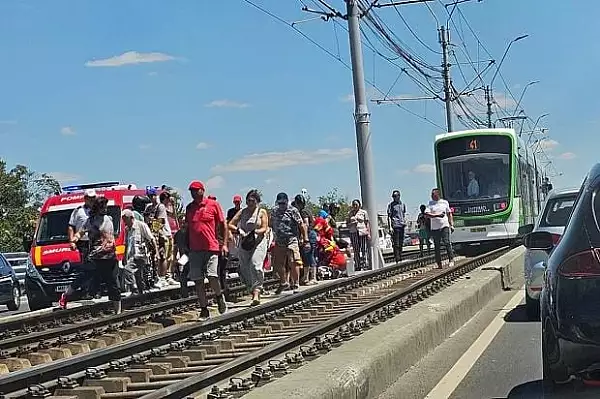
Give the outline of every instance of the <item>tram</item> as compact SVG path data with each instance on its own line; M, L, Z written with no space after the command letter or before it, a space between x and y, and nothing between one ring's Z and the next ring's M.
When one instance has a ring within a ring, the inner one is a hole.
M519 227L532 223L539 212L541 202L540 175L534 155L512 128L469 130L436 135L434 147L437 181L443 197L448 201L454 216L455 230L451 237L458 252L465 252L472 246L496 247L513 244L518 237Z

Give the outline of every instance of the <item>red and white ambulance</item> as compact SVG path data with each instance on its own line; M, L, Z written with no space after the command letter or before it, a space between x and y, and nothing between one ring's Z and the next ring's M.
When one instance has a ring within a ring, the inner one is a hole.
M30 258L28 262L25 278L25 287L30 309L35 310L50 307L70 285L81 271L81 260L79 251L71 249L68 239L68 222L74 209L84 204L84 191L88 189L94 189L97 196L105 196L108 201L108 215L112 217L116 242L116 252L118 260L122 261L125 249L124 240L124 228L121 216L122 211L131 206L134 196L146 196L146 189L138 189L134 184L122 184L118 182L104 182L100 183L63 187L63 192L47 199L41 209L36 231L29 250ZM173 217L169 217L173 235L178 229L178 221Z

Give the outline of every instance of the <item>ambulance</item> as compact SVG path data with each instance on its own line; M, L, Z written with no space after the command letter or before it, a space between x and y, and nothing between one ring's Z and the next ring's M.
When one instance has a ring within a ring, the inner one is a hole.
M139 189L133 184L122 184L117 181L63 187L62 192L47 199L42 207L33 239L26 244L29 255L25 278L25 289L28 299L29 307L32 311L50 307L80 274L82 261L79 251L71 249L68 239L68 222L74 209L84 204L84 191L88 189L94 189L97 196L104 196L108 201L108 215L113 219L117 259L121 263L125 251L124 238L124 227L121 217L122 210L131 207L134 196L146 196L146 189ZM170 214L169 221L173 235L177 232L179 225L177 218ZM157 191L160 196L161 189Z

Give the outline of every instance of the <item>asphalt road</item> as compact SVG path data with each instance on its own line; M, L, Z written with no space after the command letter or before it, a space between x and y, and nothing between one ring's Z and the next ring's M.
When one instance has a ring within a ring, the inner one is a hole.
M27 303L27 298L24 294L22 297L21 295L21 305L18 311L9 311L7 307L4 305L0 305L0 319L3 317L11 315L16 314L27 312L29 312L28 301Z
M522 294L516 291L510 291L501 294L440 346L410 370L399 378L379 399L483 399L600 398L600 392L596 389L584 389L570 385L564 386L554 392L544 392L542 384L541 345L540 336L541 327L539 321L529 321L526 316ZM512 300L514 305L506 306Z

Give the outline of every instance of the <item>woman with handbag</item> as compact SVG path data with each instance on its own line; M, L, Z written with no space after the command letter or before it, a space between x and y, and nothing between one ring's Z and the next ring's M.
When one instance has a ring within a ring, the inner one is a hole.
M268 227L268 216L267 212L259 207L261 200L260 193L256 190L250 190L246 196L246 207L238 211L228 225L231 232L238 233L240 238L238 251L239 265L239 273L242 280L252 294L252 306L260 304L260 297L263 287L264 276L263 267L268 248L268 240L264 237Z
M105 197L101 197L94 200L90 210L90 216L79 231L76 233L71 241L71 245L74 250L77 248L77 242L83 235L87 233L89 240L89 250L87 254L87 259L90 269L82 278L87 279L96 279L98 283L105 283L109 299L113 304L116 315L121 313L121 295L117 281L117 275L118 265L115 250L115 237L114 226L112 218L107 215L107 205L108 201ZM59 301L59 306L65 309L68 300L80 283L78 278L61 297Z

